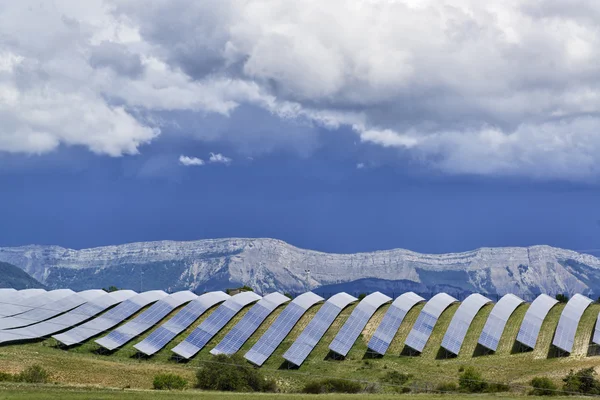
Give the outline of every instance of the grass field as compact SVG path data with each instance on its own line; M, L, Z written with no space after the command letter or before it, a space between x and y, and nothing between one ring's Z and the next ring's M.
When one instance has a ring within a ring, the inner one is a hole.
M458 305L453 305L444 312L422 354L418 356L402 356L403 344L423 305L416 307L408 313L390 347L387 356L380 358L368 358L366 345L384 314L388 306L377 311L344 361L329 358L328 346L355 306L349 307L342 312L300 369L289 369L281 356L318 310L318 306L310 309L261 369L264 375L276 380L280 389L285 392L297 392L310 380L322 377L336 377L378 383L381 393L391 392L395 389L382 383L382 377L391 370L413 375L408 385L417 388L433 388L439 383L456 382L461 368L472 366L481 371L486 380L511 384L511 396L526 394L532 377L547 376L559 384L569 370L600 365L600 358L593 356L589 346L600 304L593 304L583 315L577 334L573 353L567 357L555 357L551 345L552 335L564 305L559 305L552 310L545 321L535 350L523 353L515 350L515 338L528 305L520 306L509 320L496 354L477 354L477 340L492 306L485 306L476 317L468 332L459 356L449 359L440 349L442 338ZM133 392L129 389L151 389L154 375L164 372L176 373L194 383L197 369L213 360L209 352L242 317L247 309L237 316L190 362L180 363L172 359L170 349L182 340L211 313L206 314L155 356L141 359L132 346L142 339L136 339L112 354L99 354L93 340L74 348L63 350L56 347L52 339L37 343L17 344L0 347L0 371L16 373L30 365L39 364L51 372L52 382L58 384L120 389L126 388L128 396L147 396L148 392ZM257 340L280 312L280 308L253 334L240 353L244 354ZM20 389L4 387L0 396L17 396L22 390L32 396L20 398L35 398L37 389ZM119 398L124 392L94 392L93 398ZM203 398L232 398L236 395L204 394ZM71 391L59 397L79 396L79 392ZM158 398L172 394L152 394ZM187 392L176 396L186 398ZM374 394L372 398L386 398Z

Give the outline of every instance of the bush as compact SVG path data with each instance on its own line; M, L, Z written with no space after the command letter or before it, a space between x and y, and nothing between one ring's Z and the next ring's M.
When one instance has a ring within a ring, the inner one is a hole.
M567 392L575 392L585 394L600 394L600 382L596 378L596 373L593 367L588 368L577 371L576 374L572 369L569 373L563 380L564 384L562 389Z
M445 382L447 383L443 383L439 384L436 388L436 391L443 392L453 392L458 390L458 387L456 383L452 382Z
M464 372L460 374L459 379L459 389L464 392L471 393L478 393L485 392L488 387L487 382L483 380L481 374L472 367L468 367L470 368L466 368Z
M0 382L5 382L14 380L14 378L12 374L3 372L0 372Z
M38 365L34 365L27 368L15 377L15 381L30 383L47 383L49 379L49 373L45 369Z
M337 393L357 393L361 392L362 388L362 384L358 383L358 382L341 379L329 378L331 379L326 379L308 382L303 389L303 393L312 394Z
M491 393L506 392L510 390L510 386L508 384L500 383L488 383L487 386L486 392Z
M381 379L383 382L395 385L403 385L407 383L411 378L412 380L413 375L409 374L402 373L397 371L390 371L385 374Z
M261 392L269 391L273 392L277 390L277 386L275 381L265 379L259 370L248 364L241 356L237 354L231 357L224 355L219 355L214 357L215 363L208 363L202 367L197 372L197 387L206 390L228 391L251 392Z
M366 297L366 293L360 293L357 298L358 298L359 301L365 298Z
M559 301L561 303L567 303L569 299L568 295L562 294L557 294L555 297L557 301Z
M154 389L159 390L183 390L187 384L187 380L180 376L175 374L169 373L163 373L155 376L153 383Z
M557 386L549 378L545 377L537 377L532 379L531 384L533 388L529 393L530 395L543 396L552 396L557 394Z

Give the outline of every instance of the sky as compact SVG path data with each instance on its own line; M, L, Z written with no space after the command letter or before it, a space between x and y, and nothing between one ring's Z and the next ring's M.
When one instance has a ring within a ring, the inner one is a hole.
M431 253L463 251L486 246L524 246L542 244L600 253L600 189L600 4L584 0L452 0L300 0L293 2L281 0L140 0L38 1L0 2L0 246L51 244L79 248L152 240L189 240L224 237L274 237L302 247L332 252L357 252L401 247Z

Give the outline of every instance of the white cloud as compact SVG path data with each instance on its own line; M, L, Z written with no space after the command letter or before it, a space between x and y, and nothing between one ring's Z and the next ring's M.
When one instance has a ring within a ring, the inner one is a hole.
M209 162L212 163L219 163L223 164L228 165L232 162L232 159L223 155L220 153L216 153L216 154L211 152L210 155Z
M201 166L205 165L205 162L201 159L196 157L192 157L181 155L179 158L179 163L184 166Z
M357 169L363 169L365 168L365 164L363 163L357 163L356 166Z

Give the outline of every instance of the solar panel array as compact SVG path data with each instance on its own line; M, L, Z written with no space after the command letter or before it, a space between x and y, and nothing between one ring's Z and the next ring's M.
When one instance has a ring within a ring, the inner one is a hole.
M333 340L329 347L330 350L345 357L372 316L378 308L392 300L391 298L379 292L375 292L367 296L358 304Z
M457 299L445 293L439 293L431 298L424 306L408 336L404 344L419 352L422 352L442 312L452 304L458 301Z
M216 291L204 294L195 299L188 304L173 317L155 330L146 338L133 346L139 351L147 355L153 355L165 346L179 334L187 328L210 308L230 298L230 296L221 291Z
M592 300L580 294L575 294L568 302L561 314L555 333L552 343L553 345L562 350L571 353L577 329L580 320L584 312L592 302Z
M134 319L114 330L104 337L94 341L99 345L108 350L113 350L125 344L137 336L151 328L176 308L198 297L190 291L181 291L170 295L160 300Z
M512 294L506 294L495 305L488 317L478 341L479 344L493 351L496 351L507 322L510 317L519 305L525 302L520 298Z
M311 292L306 292L294 299L282 312L273 323L248 352L243 356L248 360L254 364L260 366L266 361L285 338L307 310L315 304L324 300L323 298Z
M44 304L30 310L13 316L0 319L0 329L8 329L22 327L40 322L51 318L77 307L107 293L102 290L88 290L81 292L71 294L55 301Z
M486 297L476 293L470 295L461 303L453 317L445 334L442 341L441 346L448 351L456 355L458 355L468 330L474 318L483 306L491 302L491 300Z
M168 296L163 290L156 290L154 291L149 291L138 294L130 298L99 316L85 323L60 334L52 336L57 340L66 346L71 346L82 342L90 338L108 330L130 317L144 307L159 300Z
M277 292L275 292L265 296L252 307L244 316L226 335L217 346L209 352L214 355L221 354L231 355L237 352L263 322L276 308L285 303L289 302L289 298Z
M407 292L398 297L391 305L384 316L376 331L368 343L368 348L373 351L381 355L385 354L398 330L407 313L418 303L425 301L422 297L412 292Z
M261 296L253 292L242 292L233 296L220 306L204 321L182 342L172 349L173 352L182 357L188 359L192 357L202 349L210 340L216 334L240 311L246 306L261 299Z
M289 362L297 366L301 365L320 340L342 310L350 304L358 300L356 298L346 293L342 292L335 295L328 299L301 333L288 350L284 353L283 358Z
M78 307L54 318L25 327L0 331L0 343L45 337L72 327L78 324L135 295L135 291L125 290L121 290L101 295Z
M535 347L543 321L549 312L558 302L557 300L545 294L541 294L532 302L525 315L519 330L516 340L522 344L532 349Z
M0 309L0 317L8 317L16 315L41 307L45 306L50 303L75 293L71 290L67 289L60 289L47 292L44 291L32 296L22 296L22 301L18 301L16 298L14 304L5 304Z

